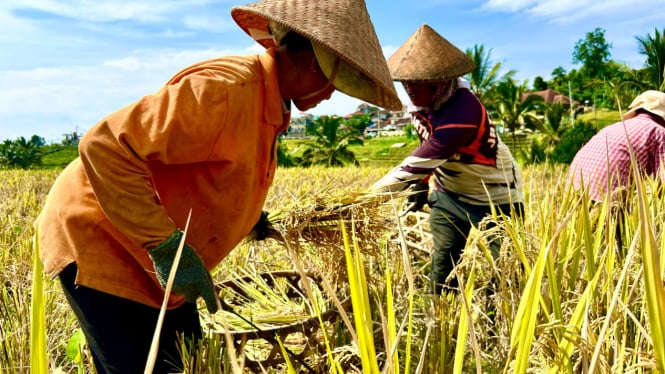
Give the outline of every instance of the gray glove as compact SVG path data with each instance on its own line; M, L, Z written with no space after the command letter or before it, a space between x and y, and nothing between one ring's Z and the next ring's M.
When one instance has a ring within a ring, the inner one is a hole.
M429 183L421 181L412 186L411 190L411 194L407 198L406 205L403 212L405 213L410 212L415 212L420 210L428 203Z
M217 297L211 275L206 268L201 258L191 246L185 243L181 255L180 260L172 287L172 291L185 296L186 301L194 303L199 296L203 297L209 312L214 313L218 310L217 301ZM170 270L173 264L176 253L183 234L180 230L176 230L167 240L157 246L148 250L148 254L153 262L154 269L161 286L165 288L168 280Z

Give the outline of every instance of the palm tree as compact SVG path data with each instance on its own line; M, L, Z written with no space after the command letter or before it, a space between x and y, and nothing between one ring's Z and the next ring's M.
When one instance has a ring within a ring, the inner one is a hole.
M350 127L356 130L362 135L368 126L369 127L372 123L370 114L359 114L361 115L356 114L345 120L344 121L346 126Z
M645 37L635 36L638 43L638 52L646 56L645 66L648 73L648 78L653 88L661 91L665 90L665 29L661 32L656 28L652 37L650 33Z
M5 167L27 169L31 167L42 163L42 153L40 145L43 140L42 138L33 136L30 140L26 140L24 137L20 137L13 141L11 140L6 140L0 144L0 166L4 165Z
M632 69L625 64L619 64L612 61L608 65L608 77L601 79L590 79L585 83L584 87L590 88L594 94L594 98L601 95L610 99L607 99L615 105L609 107L625 110L627 105L641 92L652 87L651 78L646 78L646 68L640 71Z
M487 93L500 82L512 78L516 71L511 70L500 76L499 71L502 66L501 61L492 65L490 58L492 49L490 49L486 52L483 45L474 45L473 49L467 49L466 54L474 63L476 68L466 76L471 86L471 91L484 103L487 98Z
M542 106L543 98L536 95L531 95L527 96L523 99L527 90L527 80L518 85L513 79L506 79L498 84L493 92L493 98L496 118L507 128L511 131L514 143L515 139L515 130L522 127L528 122L535 123L540 120L537 115L536 110Z
M548 148L550 148L557 144L558 144L567 128L568 121L564 121L564 116L568 113L569 109L568 106L560 102L545 105L544 120L541 124L539 130L541 130L545 136Z
M363 145L362 135L356 128L349 126L344 122L342 117L334 116L321 116L313 121L311 125L306 128L306 134L315 138L313 143L308 144L307 148L303 151L301 165L304 166L319 165L332 166L342 166L346 163L359 164L355 158L355 154L347 148L354 144Z

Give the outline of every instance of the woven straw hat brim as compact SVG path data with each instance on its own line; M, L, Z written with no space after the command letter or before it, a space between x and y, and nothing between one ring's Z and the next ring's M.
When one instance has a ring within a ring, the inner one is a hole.
M474 70L476 66L467 55L427 25L422 25L388 60L388 65L393 81L444 81L459 77Z
M635 116L638 109L642 109L659 116L665 120L665 93L653 90L648 90L637 96L630 105L630 110L624 114L624 119L628 119Z
M342 60L344 69L357 70L356 74L342 74L332 82L337 89L359 99L387 109L399 110L402 106L389 73L383 53L363 0L265 0L258 2L232 8L231 14L236 23L248 34L266 48L276 47L275 41L269 33L268 22L269 20L298 33L325 48ZM360 87L357 81L344 82L345 77L355 77L366 83Z

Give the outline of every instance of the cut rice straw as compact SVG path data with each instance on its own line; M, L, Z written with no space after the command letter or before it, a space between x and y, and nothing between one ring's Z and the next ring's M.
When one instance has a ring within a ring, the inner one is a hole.
M177 271L189 226L192 211L190 209L181 240L175 255L173 263L170 270L169 275L165 289L163 302L161 307L153 337L149 354L144 372L144 374L152 374L155 364L158 352L159 346L160 335L172 287ZM242 372L236 361L232 359L231 362L235 372ZM221 309L221 304L218 298L216 300L218 309Z
M190 209L183 234L177 250L170 270L169 275L165 289L163 302L161 307L153 337L147 363L145 369L144 374L150 374L153 372L159 346L160 335L170 294L180 260L186 237L191 217L191 209Z
M339 222L354 226L354 237L363 253L370 255L380 256L380 248L375 244L386 235L388 227L393 227L396 216L386 209L381 209L386 201L404 197L410 193L405 191L398 193L351 193L344 196L338 196L316 197L312 203L299 203L291 209L287 208L269 216L269 220L272 227L267 237L283 242L287 242L292 248L301 252L307 248L322 249L316 253L321 259L322 266L326 269L321 269L322 275L326 275L333 283L346 277L346 269L344 265L344 244Z

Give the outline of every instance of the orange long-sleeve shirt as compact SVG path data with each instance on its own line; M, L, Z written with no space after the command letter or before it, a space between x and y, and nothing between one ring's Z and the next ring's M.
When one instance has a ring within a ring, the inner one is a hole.
M274 175L276 164L276 136L288 127L289 114L285 111L279 91L274 51L269 49L264 55L218 58L193 65L178 73L158 91L106 117L87 132L79 144L80 157L72 162L57 179L36 222L45 270L53 278L68 264L76 262L78 267L77 284L157 307L161 305L164 294L156 278L146 249L163 241L177 228L184 229L188 213L193 210L186 241L195 248L209 269L215 267L251 230L258 219ZM182 296L172 295L169 304L172 308L184 302Z

